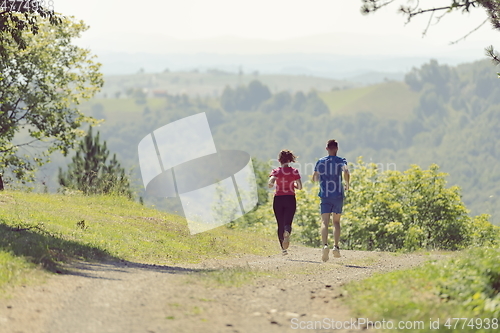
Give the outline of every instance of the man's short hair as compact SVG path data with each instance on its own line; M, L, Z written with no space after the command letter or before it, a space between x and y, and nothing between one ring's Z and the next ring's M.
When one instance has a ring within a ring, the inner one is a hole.
M332 139L327 142L327 148L330 149L338 149L338 144L336 140Z

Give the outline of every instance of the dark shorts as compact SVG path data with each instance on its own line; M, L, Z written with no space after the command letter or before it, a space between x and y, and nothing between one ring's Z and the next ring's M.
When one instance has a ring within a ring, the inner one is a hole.
M321 214L328 213L342 214L343 204L343 196L338 196L336 197L321 197L320 209L321 213Z

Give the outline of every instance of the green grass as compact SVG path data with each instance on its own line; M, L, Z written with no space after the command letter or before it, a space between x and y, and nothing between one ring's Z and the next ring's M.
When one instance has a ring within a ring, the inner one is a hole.
M22 272L40 267L52 272L63 271L61 264L75 259L86 260L125 260L153 264L167 264L199 262L208 258L222 258L242 254L268 254L277 250L274 238L221 227L191 236L184 218L148 208L122 197L26 193L13 191L0 192L0 272L0 290L4 284L20 284L18 277Z
M418 102L418 93L411 91L409 87L404 83L400 82L387 82L385 83L358 88L342 90L336 90L328 92L321 92L318 94L328 106L333 115L341 115L354 114L360 112L368 112L387 119L404 120L408 119L412 113Z
M230 267L214 270L208 270L196 275L196 277L191 277L187 280L189 284L201 282L208 287L238 287L252 283L258 278L263 277L277 277L277 275L273 272L257 269L253 269L250 267Z
M163 108L166 106L166 98L148 98L146 104L137 104L134 98L96 98L89 101L82 103L80 107L85 112L89 111L91 108L97 104L101 104L107 115L109 112L114 113L131 113L138 112L142 113L145 107L148 106L151 110L155 110Z
M119 91L123 93L132 87L146 87L151 90L163 90L172 95L181 94L185 93L191 96L220 96L226 86L248 85L252 80L258 80L269 88L273 93L281 91L302 91L307 92L313 89L323 91L330 90L335 87L353 86L349 82L325 78L302 75L289 75L269 74L253 75L249 73L242 75L238 75L238 73L229 73L185 72L179 71L177 72L161 73L151 74L153 73L122 75L109 75L105 76L105 84L100 95L106 94L109 97L115 97L115 93Z
M419 268L376 275L363 281L353 283L347 286L347 296L346 300L353 309L355 315L375 321L384 319L396 323L400 321L420 321L425 323L425 328L419 331L446 332L462 332L466 331L483 332L497 332L500 326L493 327L493 321L490 329L480 328L478 324L486 322L485 318L498 320L500 316L500 248L485 248L483 249L473 249L454 254L452 258L428 263ZM435 321L439 319L440 325L439 329L430 329L430 320ZM467 324L462 328L464 320L459 321L452 318L468 318ZM473 320L468 327L470 319Z
M0 296L4 295L6 289L1 287L28 284L37 281L42 277L43 273L42 274L35 264L28 262L24 259L16 256L10 253L0 251Z

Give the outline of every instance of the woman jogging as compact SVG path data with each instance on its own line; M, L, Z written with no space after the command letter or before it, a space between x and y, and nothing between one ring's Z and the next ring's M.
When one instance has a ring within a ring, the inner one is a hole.
M281 150L278 156L278 161L280 162L281 166L272 170L269 180L269 189L276 185L275 194L273 202L273 208L278 227L277 232L283 255L287 255L288 254L287 250L289 246L289 238L293 227L291 226L296 209L295 189L301 189L302 187L299 171L294 168L289 166L289 163L295 162L296 157L290 150Z

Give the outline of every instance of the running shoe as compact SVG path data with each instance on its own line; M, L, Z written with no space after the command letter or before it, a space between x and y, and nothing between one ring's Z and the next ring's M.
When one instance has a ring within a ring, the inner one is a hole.
M326 244L323 248L322 253L322 261L325 262L329 260L329 249L327 245Z
M282 248L286 250L287 249L288 249L290 241L290 233L288 231L284 231L283 236Z
M283 248L282 253L283 256L288 255L288 253L286 249L284 249Z
M340 252L340 250L338 246L334 246L332 250L332 252L335 258L337 258L341 257Z

